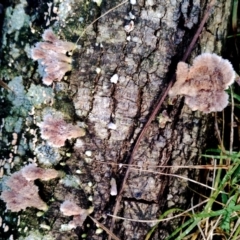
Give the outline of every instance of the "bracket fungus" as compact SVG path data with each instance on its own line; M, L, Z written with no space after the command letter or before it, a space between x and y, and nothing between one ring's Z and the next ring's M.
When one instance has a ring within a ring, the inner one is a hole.
M59 173L55 170L51 169L44 169L36 167L33 163L24 167L19 171L12 174L5 182L5 183L8 188L2 192L0 197L6 204L7 208L13 212L17 212L21 210L25 210L28 207L32 207L36 208L40 210L46 211L48 208L47 204L39 197L38 192L39 190L32 180L34 180L38 178L44 180L49 180L57 177ZM35 176L33 175L38 174Z
M57 37L53 32L52 29L46 29L42 35L44 42L38 42L31 52L31 56L33 60L39 60L44 67L45 72L43 78L43 83L47 85L51 85L55 81L60 81L68 71L70 71L72 67L71 65L72 59L71 57L66 55L67 53L72 51L76 48L76 44L60 40Z
M235 73L232 66L230 62L215 54L208 53L204 53L194 58L192 66L189 67L186 63L182 62L178 63L176 74L176 81L172 88L170 89L169 94L170 97L174 97L177 95L181 95L185 96L185 102L193 111L198 110L207 113L221 111L227 106L228 102L228 95L225 91L234 81L235 77Z
M48 140L49 145L53 146L54 147L60 147L64 146L66 139L77 138L85 135L85 130L76 125L68 124L68 123L64 121L64 119L59 116L58 117L50 114L46 114L43 119L44 121L38 124L40 128L41 132L41 137L46 140Z

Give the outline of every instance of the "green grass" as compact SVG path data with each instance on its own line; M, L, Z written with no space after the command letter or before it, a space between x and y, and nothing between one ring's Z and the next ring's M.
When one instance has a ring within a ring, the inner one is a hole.
M228 139L223 139L224 134L219 131L218 127L214 127L217 133L219 142L219 147L215 149L209 149L202 156L207 162L212 161L215 168L213 171L213 176L212 189L208 197L199 194L199 199L205 197L206 201L202 202L201 208L196 206L191 205L191 209L187 210L176 209L174 208L168 210L159 217L159 221L150 231L145 238L145 240L149 240L158 226L159 222L166 221L173 218L166 218L171 214L178 218L181 218L182 225L175 229L166 240L185 240L189 239L193 240L197 239L210 240L214 240L214 236L218 235L221 239L240 240L240 147L233 143L234 126L240 125L237 115L233 112L235 111L239 113L240 99L240 95L235 92L231 88L228 92L230 95L230 102L231 116L225 120L223 115L222 119L217 119L217 113L215 120L217 125L218 120L223 123L222 131L224 132L224 126L230 126L230 131L225 136L229 135ZM229 148L227 151L224 145L224 141L228 143ZM239 151L233 151L233 144ZM193 210L197 208L197 212ZM180 214L175 214L180 212Z
M166 211L159 217L159 221L149 232L145 238L145 240L149 240L156 230L160 222L167 221L174 218L178 218L182 225L175 229L166 240L214 240L217 235L219 239L236 240L240 240L240 146L237 145L240 144L240 119L239 115L240 101L239 86L236 86L228 90L230 101L230 117L223 114L221 119L217 119L217 113L215 120L215 127L217 124L218 120L223 123L221 134L217 126L215 129L218 137L219 145L214 149L208 149L202 156L207 162L212 161L215 168L212 173L213 177L212 188L208 196L203 196L203 193L196 193L195 194L195 198L206 199L194 206L192 202L191 209L185 210L173 208ZM240 33L237 33L237 23L239 22L238 9L239 9L238 0L232 0L232 7L231 22L232 34L226 38L239 37ZM234 127L238 127L239 140L238 144L234 143ZM226 125L230 131L224 134ZM235 41L236 52L238 53L237 45ZM228 149L226 149L224 143L227 143ZM219 166L226 166L222 168Z
M213 162L216 168L213 172L212 190L208 196L205 196L206 201L202 203L201 207L195 208L192 204L191 209L183 211L183 209L181 214L175 215L181 211L178 209L172 209L168 210L159 217L159 221L168 220L167 217L170 213L176 217L181 218L182 225L177 228L166 240L198 240L215 240L214 236L219 236L217 239L240 240L240 147L234 141L234 127L236 127L240 130L239 110L240 106L239 86L228 91L231 104L231 116L225 119L224 114L221 120L223 123L222 132L221 134L217 126L216 130L220 146L215 149L210 149L201 157ZM230 35L226 38L238 37L240 33L237 33L237 22L239 22L238 9L239 9L238 0L232 0L232 16L231 21L232 35ZM149 240L159 224L158 222L151 230L146 237L145 240ZM224 135L224 129L226 126L230 126L230 132ZM225 149L224 142L228 142L229 149ZM227 169L222 168L217 168L217 166L227 166ZM235 39L235 45L236 51L238 54L237 44ZM218 121L216 116L215 121L216 125ZM203 199L202 193L199 199ZM238 131L239 137L240 140L240 131ZM228 140L223 138L227 136Z
M215 149L209 149L201 157L214 162L215 170L213 170L213 176L212 189L210 195L205 197L206 201L203 203L201 209L200 207L196 208L192 205L191 209L183 211L184 210L172 208L167 211L159 217L159 222L168 220L167 216L171 213L171 215L182 212L175 217L181 218L182 225L177 228L166 240L198 239L213 240L216 235L220 236L223 239L235 240L240 239L240 160L240 151L233 151L233 127L240 123L236 122L237 117L234 112L240 104L240 95L239 95L231 90L229 91L231 104L231 115L229 123L225 123L224 114L222 119L223 125L230 125L230 130L228 134L230 139L221 139L222 134L220 133L218 128L215 129L219 138L219 147ZM145 240L149 240L159 224L157 223L146 236ZM229 150L226 150L224 146L223 142L229 142ZM218 166L226 166L223 168ZM197 212L193 210L197 208ZM218 122L217 117L215 122Z

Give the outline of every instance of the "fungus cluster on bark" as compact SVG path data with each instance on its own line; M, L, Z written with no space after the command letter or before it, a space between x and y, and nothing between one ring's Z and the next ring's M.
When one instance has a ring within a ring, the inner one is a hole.
M227 106L228 102L228 95L225 91L234 81L235 77L235 73L231 64L228 60L226 60L215 54L205 53L196 57L193 61L192 67L183 62L179 62L176 73L176 82L170 90L168 96L173 97L177 95L181 95L185 96L185 102L193 111L198 110L207 113L221 111Z
M0 197L6 204L7 209L13 212L17 212L21 210L25 210L28 207L33 207L41 210L46 211L48 208L47 204L39 197L38 192L39 190L37 186L35 185L33 180L37 179L48 180L58 177L58 172L53 169L44 169L37 167L33 164L31 164L24 167L19 171L14 173L7 179L5 183L8 188L2 192Z
M52 29L46 29L42 35L44 42L38 42L31 52L31 56L33 60L39 60L44 67L45 72L43 78L43 83L47 85L51 85L55 81L60 81L68 71L70 71L72 67L71 65L72 59L71 57L66 55L69 52L73 51L77 47L74 43L63 41L58 39L56 35L53 33Z
M43 122L39 123L38 125L40 128L41 133L41 137L46 140L48 140L49 145L53 146L54 147L60 147L64 146L66 139L77 138L85 135L85 130L76 125L68 124L64 119L59 116L55 116L51 114L46 114L43 119Z
M33 181L37 179L40 179L46 181L50 180L59 176L59 172L53 169L45 169L37 167L33 164L30 164L21 169L22 176L28 181Z

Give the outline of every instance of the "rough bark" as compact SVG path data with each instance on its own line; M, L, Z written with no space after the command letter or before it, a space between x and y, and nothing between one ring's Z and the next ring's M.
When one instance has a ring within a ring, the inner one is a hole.
M176 64L181 58L199 23L206 7L206 1L175 0L169 1L153 0L139 1L134 5L128 3L121 6L96 22L79 41L80 47L73 55L73 68L67 80L55 85L52 107L65 113L69 120L86 126L87 136L75 141L69 141L63 149L57 151L61 160L53 167L64 171L77 181L76 186L67 186L56 180L47 183L37 182L40 186L40 194L50 207L43 216L35 217L37 211L30 209L23 213L15 214L8 212L2 214L3 222L10 226L9 230L3 233L3 239L8 239L12 234L14 239L30 235L31 231L39 229L42 235L50 235L54 239L80 239L83 233L87 233L87 239L106 239L106 233L95 235L96 227L89 219L83 227L72 231L60 231L61 225L69 222L70 218L62 216L59 210L60 204L66 199L74 200L79 206L85 208L94 205L93 217L109 227L112 220L105 213L112 213L116 198L110 195L110 180L115 177L119 189L126 169L119 165L127 162L135 142L158 98L163 92L175 70ZM165 125L160 127L159 118L152 122L134 158L134 164L139 170L131 170L124 192L118 215L128 218L139 219L155 219L167 209L174 207L184 208L188 206L192 193L188 188L189 182L183 179L166 177L159 174L168 172L196 179L199 172L173 168L169 170L156 167L167 165L194 165L200 162L200 155L205 145L212 119L210 115L203 115L198 112L193 112L183 104L183 100L180 98L171 106L166 98L159 114L166 110L170 119ZM1 163L6 175L19 169L32 157L41 164L35 149L48 156L54 152L46 153L45 143L40 138L35 121L41 118L43 109L49 107L49 103L17 105L6 91L1 91L2 98L6 99L3 106L6 111L1 114L2 118L13 116L13 121L7 121L11 126L2 125L1 155L8 159L13 147L6 144L12 140L11 133L18 132L18 144L24 149L23 153L18 150L14 155L15 167L11 168L4 165L7 161ZM220 0L217 5L200 38L199 43L194 50L192 57L202 52L212 52L220 54L226 33L228 19L230 12L230 1ZM55 28L61 30L69 41L76 40L82 27L76 23L80 17L89 22L121 2L119 1L105 1L98 7L94 4L87 5L84 1L69 1L73 13L68 12L66 18L54 23ZM2 63L1 76L8 80L16 76L22 76L26 97L29 91L31 82L41 87L41 79L35 72L37 67L28 59L24 51L25 57L16 58L13 70L8 70L10 57L7 53ZM116 221L113 232L121 239L143 239L153 224L124 221ZM152 239L165 239L180 222L176 221L160 224ZM17 31L26 43L33 44L37 37L31 34L30 40L26 40L30 28L26 26ZM14 42L14 34L9 33L3 51L7 51ZM134 29L128 33L123 28L134 21ZM45 5L40 3L37 15L40 20ZM113 83L109 80L115 73L119 76L117 83ZM33 17L34 10L29 6L27 14ZM17 130L15 126L19 121L24 123ZM116 130L109 127L110 122L115 124ZM21 218L21 223L17 226L17 216ZM22 52L20 43L17 48ZM1 211L5 206L1 202ZM37 20L32 22L37 26ZM35 111L33 115L32 106Z

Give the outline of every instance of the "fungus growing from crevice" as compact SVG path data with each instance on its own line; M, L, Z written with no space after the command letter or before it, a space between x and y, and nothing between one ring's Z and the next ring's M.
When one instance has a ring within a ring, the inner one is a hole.
M32 180L34 180L38 178L43 180L47 180L58 177L57 171L52 169L44 169L36 167L33 163L24 167L19 171L12 174L5 182L5 185L9 188L2 192L0 197L6 204L7 208L13 212L17 212L21 210L25 210L28 207L33 207L41 210L46 211L48 208L47 204L39 197L38 192L39 190Z
M226 107L228 103L228 95L225 91L234 81L235 77L235 73L232 66L230 62L215 54L205 53L196 57L193 61L193 65L189 67L185 62L179 62L176 73L176 82L170 90L169 95L170 97L174 97L177 95L181 95L185 96L185 102L193 111L198 110L207 113L218 111L222 111Z
M54 147L60 147L64 146L66 139L77 138L85 135L85 130L76 125L69 124L62 119L64 118L58 117L57 117L51 114L46 114L43 119L44 121L38 124L40 128L41 132L41 137L46 140L48 140L49 145L53 146Z
M52 29L48 29L44 31L42 37L45 42L38 42L31 52L31 56L33 60L39 60L42 65L44 66L44 70L43 83L47 85L51 85L55 81L60 81L68 71L70 71L72 67L71 65L72 59L71 57L66 55L69 52L73 51L76 47L75 43L67 42L58 39L56 35L53 33Z
M73 216L73 220L68 223L69 228L72 229L82 225L85 220L87 216L93 212L93 208L85 209L83 209L78 206L73 202L68 200L67 200L63 202L60 207L60 211L66 216Z

